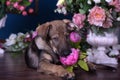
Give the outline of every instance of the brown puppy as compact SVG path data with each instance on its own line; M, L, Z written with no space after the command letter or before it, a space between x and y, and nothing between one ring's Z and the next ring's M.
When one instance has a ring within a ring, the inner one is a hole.
M29 67L36 68L38 72L43 72L47 74L53 74L60 77L66 77L68 79L73 78L75 76L74 73L69 72L62 66L63 65L58 63L60 63L59 61L59 57L61 56L65 56L69 55L71 46L70 47L69 40L69 31L71 31L67 28L69 28L68 23L71 21L67 20L53 20L55 21L48 22L37 27L36 31L38 32L38 36L35 38L26 51L25 56L26 62Z

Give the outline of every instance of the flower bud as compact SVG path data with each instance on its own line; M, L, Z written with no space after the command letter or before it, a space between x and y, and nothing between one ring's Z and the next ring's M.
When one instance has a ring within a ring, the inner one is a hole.
M71 41L77 43L75 42L80 42L81 38L79 34L75 32L71 32L73 33L70 33L70 39Z

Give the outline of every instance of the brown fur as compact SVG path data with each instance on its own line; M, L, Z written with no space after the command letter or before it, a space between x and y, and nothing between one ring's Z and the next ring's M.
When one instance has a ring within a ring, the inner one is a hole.
M55 21L48 22L37 27L36 31L38 32L38 35L33 41L26 51L26 55L25 56L26 62L29 67L36 68L38 72L43 72L47 74L53 74L60 77L64 77L67 76L67 78L71 78L75 76L74 73L70 72L67 71L63 66L62 64L58 65L59 61L59 57L61 56L65 56L69 55L71 46L69 44L69 40L68 35L69 31L68 26L69 28L68 23L71 21L67 20L53 20Z

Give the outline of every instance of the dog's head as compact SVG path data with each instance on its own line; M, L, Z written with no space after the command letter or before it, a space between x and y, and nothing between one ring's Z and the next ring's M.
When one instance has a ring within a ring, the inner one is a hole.
M52 56L52 53L55 53L59 56L65 56L70 55L68 54L72 51L70 49L71 47L69 43L69 34L70 30L68 24L70 21L68 20L53 20L55 21L48 22L37 27L37 29L36 29L38 33L38 37L36 39L36 43L38 48L41 49L47 50Z

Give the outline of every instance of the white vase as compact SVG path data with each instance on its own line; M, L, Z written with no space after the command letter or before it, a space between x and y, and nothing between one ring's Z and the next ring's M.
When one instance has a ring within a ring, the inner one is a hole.
M118 44L118 40L117 35L116 35L112 32L113 33L109 33L105 32L105 35L98 35L97 33L97 35L94 33L90 31L91 32L87 35L87 39L86 39L89 44L96 47L100 46L104 46L107 47L112 46Z
M88 58L87 56L88 61L98 64L108 65L106 66L111 65L117 65L118 63L116 58L110 57L108 56L109 52L110 54L116 52L117 52L117 53L112 55L116 55L120 54L118 53L118 49L116 48L111 48L109 47L118 46L118 39L117 34L116 36L113 32L109 33L105 32L105 35L98 35L97 33L97 35L91 31L90 32L87 36L87 39L86 39L88 43L89 44L93 47L92 48L87 50Z

